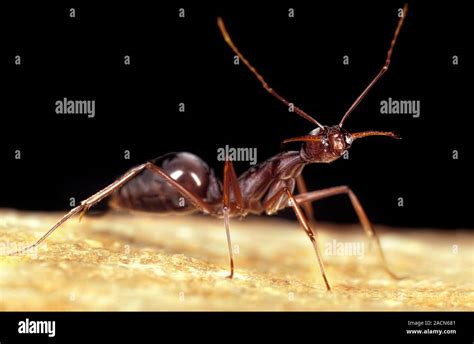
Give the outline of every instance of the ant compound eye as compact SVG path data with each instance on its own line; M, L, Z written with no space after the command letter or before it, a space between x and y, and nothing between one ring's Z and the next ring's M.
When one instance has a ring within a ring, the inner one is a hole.
M351 135L349 134L345 136L345 140L347 145L351 145L353 141L353 139Z

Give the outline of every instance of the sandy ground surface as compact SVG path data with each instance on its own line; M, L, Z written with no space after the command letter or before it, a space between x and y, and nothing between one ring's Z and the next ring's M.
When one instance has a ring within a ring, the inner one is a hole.
M142 215L109 214L102 217L85 217L80 224L76 217L69 221L35 252L21 256L0 256L0 310L474 310L474 237L472 231L401 230L376 225L391 269L405 278L397 281L390 278L377 264L377 257L371 251L361 227L319 224L320 242L333 292L326 292L309 240L296 222L274 218L248 218L231 222L237 272L233 281L224 277L228 274L227 250L224 227L221 221L203 216L169 217ZM47 230L62 214L58 213L37 213L0 210L0 254L21 244L31 243Z

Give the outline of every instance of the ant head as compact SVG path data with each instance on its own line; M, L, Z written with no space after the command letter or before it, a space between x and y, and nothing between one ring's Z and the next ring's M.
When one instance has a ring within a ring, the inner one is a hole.
M356 139L369 136L386 136L399 139L397 135L392 132L370 131L351 133L346 130L339 125L331 126L325 126L321 125L309 133L309 135L287 139L283 141L283 144L291 142L303 142L300 153L303 160L314 163L319 162L329 163L341 157L351 146Z
M344 129L338 126L324 126L314 129L308 134L315 139L304 142L301 149L301 155L304 160L318 162L331 162L342 156L347 149L349 149L353 141L353 139L350 133Z
M274 89L270 87L264 79L250 63L240 52L233 42L226 29L223 21L219 16L218 21L218 26L223 36L225 41L234 52L240 59L258 79L262 85L270 94L289 107L298 115L317 126L309 135L291 138L283 141L283 144L296 141L303 142L301 150L301 158L308 162L331 162L337 159L344 154L344 152L350 148L353 141L359 138L370 136L386 136L394 138L400 138L392 132L370 131L355 133L350 133L341 128L345 121L379 79L388 69L393 49L404 20L408 8L407 4L405 4L392 40L387 55L385 64L376 76L356 99L345 113L338 126L325 126L320 123L301 109L288 101L277 93Z

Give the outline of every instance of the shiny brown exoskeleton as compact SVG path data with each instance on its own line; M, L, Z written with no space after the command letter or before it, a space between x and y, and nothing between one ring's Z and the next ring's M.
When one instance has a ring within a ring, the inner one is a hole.
M356 139L371 136L384 136L399 138L392 132L369 131L350 133L341 127L345 120L389 67L391 54L406 14L407 5L405 5L388 52L386 62L380 71L349 108L338 125L332 126L324 126L270 88L263 78L240 52L231 40L222 20L218 18L218 26L226 42L238 57L251 71L269 93L291 108L299 115L318 126L307 135L288 139L282 143L302 142L301 150L282 152L251 168L237 178L232 161L225 161L222 182L217 178L213 170L201 159L194 154L183 152L167 154L131 169L110 185L83 201L62 218L34 244L22 250L10 254L17 254L37 246L64 222L76 214L83 214L91 207L110 195L110 204L113 208L164 213L174 212L183 213L198 211L214 216L223 218L226 230L230 264L230 277L234 276L234 267L229 222L230 217L264 213L271 215L286 207L292 207L302 227L312 242L326 287L330 291L330 286L325 272L315 233L311 228L306 216L313 218L311 202L339 194L348 195L363 227L370 238L374 240L383 267L392 277L397 278L388 268L377 235L357 197L348 186L341 186L308 192L301 174L304 167L312 163L329 163L340 158ZM296 186L300 194L293 194ZM306 217L299 206L304 206Z

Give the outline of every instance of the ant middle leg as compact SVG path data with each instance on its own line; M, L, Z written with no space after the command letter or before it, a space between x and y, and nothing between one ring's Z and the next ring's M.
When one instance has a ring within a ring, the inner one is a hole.
M344 185L345 186L340 186L309 192L295 196L296 202L299 204L311 204L311 202L342 194L347 194L349 197L353 207L361 223L364 230L370 239L375 243L378 255L382 266L387 273L394 279L399 279L399 277L392 272L388 267L382 247L378 236L359 200L355 194L349 187Z

